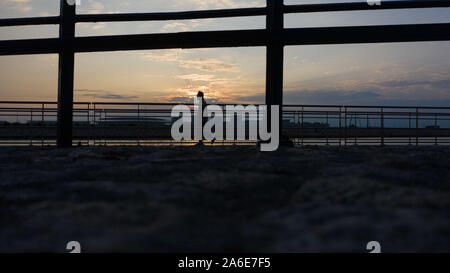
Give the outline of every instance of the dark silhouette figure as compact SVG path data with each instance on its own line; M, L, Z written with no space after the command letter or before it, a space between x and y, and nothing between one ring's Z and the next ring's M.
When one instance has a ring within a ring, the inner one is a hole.
M204 93L200 91L199 91L197 95L197 98L201 98L202 100L203 109L202 109L203 111L206 106L206 102L204 98Z
M202 102L202 112L203 114L205 109L207 105L207 104L204 98L204 93L200 91L199 91L197 95L197 98L201 98ZM202 117L202 127L203 129L205 125L208 120L208 118L206 117ZM201 141L200 139L198 145L203 145L203 135Z

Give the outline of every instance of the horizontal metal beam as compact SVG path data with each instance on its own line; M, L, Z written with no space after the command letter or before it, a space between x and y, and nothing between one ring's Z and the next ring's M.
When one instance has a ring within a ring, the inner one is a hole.
M0 19L0 27L16 26L33 25L46 25L59 24L60 22L60 18L59 16L56 16L52 17L43 17L23 18L22 18Z
M75 38L74 47L76 52L89 52L160 49L187 48L241 47L250 46L266 46L272 38L267 30L238 30L236 31L212 31L157 34L123 35L110 36L80 37ZM438 41L450 40L450 23L443 24L396 25L376 26L336 27L300 28L282 30L281 42L286 45L310 45L333 44L399 42ZM55 53L59 52L61 44L59 38L48 39L0 41L0 55L35 54Z
M0 55L16 55L39 54L59 53L61 43L59 38L50 38L48 39L38 39L22 40L18 40L0 41Z
M93 14L77 15L75 19L78 22L102 22L147 21L181 20L198 19L218 18L233 17L263 16L267 14L267 8L264 7L260 8L249 8L233 9L211 10L195 11L173 12L151 13L138 13L116 14Z
M303 13L322 12L345 11L372 10L400 9L427 8L433 8L450 7L450 0L416 0L414 1L381 1L381 5L369 5L366 1L362 2L344 3L313 4L287 5L284 8L284 13Z
M136 50L186 48L238 47L253 46L266 46L271 40L270 33L265 30L240 30L236 31L214 31L161 34L127 35L99 37L86 37L76 38L75 43L76 52L110 51L121 50ZM399 42L434 41L450 40L450 24L426 24L424 25L401 25L379 26L339 27L306 28L288 29L282 30L282 42L286 45L308 45L360 43Z
M114 36L92 37L80 37L75 39L75 46L76 52L114 51L127 50L171 49L176 48L203 48L226 47L265 46L268 37L266 30L238 30L236 31L214 31L190 32L158 34L124 35Z
M333 44L368 43L414 42L429 41L445 41L450 40L450 23L444 24L428 24L406 25L365 26L345 27L330 27L308 28L287 29L283 30L282 38L285 45L310 45Z

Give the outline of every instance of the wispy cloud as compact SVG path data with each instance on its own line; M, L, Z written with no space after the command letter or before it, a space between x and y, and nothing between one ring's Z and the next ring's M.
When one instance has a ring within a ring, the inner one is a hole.
M233 63L228 62L221 60L217 58L189 58L188 53L182 50L169 50L167 51L161 51L153 52L146 54L144 58L154 61L162 62L173 63L183 68L194 69L203 71L214 72L227 72L236 73L240 72L239 68Z
M168 23L161 27L161 32L177 32L190 31L202 25L202 21L204 23L208 20L190 20L186 22L174 22Z
M33 8L31 1L32 0L2 0L2 1L0 4L5 4L20 12L28 12L32 10Z
M76 94L82 98L95 100L94 99L118 100L123 101L129 101L136 100L140 98L139 96L130 95L126 95L116 94L119 92L113 92L105 90L80 89L76 89L78 90L74 90ZM126 92L124 93L128 93L130 92Z
M183 1L178 1L173 5L179 8L196 7L194 8L200 9L223 8L230 8L253 7L265 6L265 0L185 0Z

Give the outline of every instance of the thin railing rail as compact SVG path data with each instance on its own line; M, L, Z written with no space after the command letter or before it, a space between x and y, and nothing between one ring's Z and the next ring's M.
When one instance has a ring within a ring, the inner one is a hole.
M351 105L329 104L283 104L283 107L292 108L296 107L301 108L301 107L308 108L332 108L347 107L348 109L355 108L378 109L382 108L389 109L417 109L415 108L424 109L445 109L450 110L450 106L410 106L390 105L386 106L372 105ZM174 106L180 103L173 103L151 102L104 102L100 101L96 102L74 102L74 105L86 105L90 104L95 105L149 105ZM54 101L0 101L0 104L52 104L56 105L58 103ZM232 105L241 105L246 106L250 104L230 103L215 103L213 104L221 106ZM193 103L182 103L188 105L193 105ZM252 104L253 105L262 105L260 104Z

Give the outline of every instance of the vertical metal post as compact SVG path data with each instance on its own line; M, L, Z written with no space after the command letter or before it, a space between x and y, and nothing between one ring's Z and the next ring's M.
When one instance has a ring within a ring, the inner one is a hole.
M369 114L367 114L366 128L369 129L370 125L369 127ZM369 139L368 141L370 141ZM370 133L369 134L370 136Z
M342 142L342 107L339 107L339 145L341 148Z
M344 143L346 147L347 145L347 137L348 133L347 128L348 127L347 124L347 107L345 107L344 110L345 111L344 116L345 117L344 124L345 128L344 129Z
M73 111L73 97L74 75L74 53L73 42L75 34L75 5L69 5L66 0L60 0L60 14L61 18L59 36L60 34L61 46L59 53L58 88L58 102L57 125L57 147L72 147L72 133Z
M107 129L106 127L108 126L107 122L108 124L107 119L107 113L106 109L102 110L104 111L104 121L103 119L104 123L103 129L104 141L104 146L107 146L107 140L106 133L107 135L106 131Z
M266 28L270 35L270 41L268 42L266 56L266 106L267 104L270 111L270 105L279 105L280 112L279 129L280 139L282 136L282 115L283 111L282 107L283 103L283 70L284 46L281 37L284 26L284 17L283 6L284 8L283 0L267 0L267 6L268 12L266 20ZM271 119L270 112L269 110L269 127L271 128L270 123Z
M98 132L98 129L96 119L97 112L96 109L96 105L94 102L93 107L94 107L93 112L93 126L94 132ZM96 146L98 134L92 136L93 138L93 143L94 141L93 145Z
M325 127L326 137L326 144L328 147L329 143L329 140L328 135L329 131L328 131L330 127L329 124L329 114L327 110L326 113L326 123L325 125L326 129Z
M420 145L419 144L419 134L418 136L419 132L419 109L420 108L416 107L416 146Z
M355 111L354 116L355 125L354 123L355 127L354 125L355 128L354 135L354 139L355 143L353 144L357 145L357 130L358 132L357 127L357 115Z
M31 107L30 112L30 146L34 145L33 144L33 110Z
M301 126L300 123L300 115L299 111L296 111L296 120L297 118L296 123L297 133L296 144L298 145L300 143L300 139L299 139L301 134L300 127Z
M438 118L436 113L435 116L435 121L434 128L437 132L438 126ZM438 145L438 138L436 134L435 137L435 145Z
M87 140L87 146L90 146L91 135L91 131L90 114L90 103L86 106L88 107L87 112L87 125L88 131L87 135L88 133Z
M368 130L369 126L369 114L367 114L366 127Z
M140 146L140 136L142 129L140 114L140 104L137 104L137 108L138 122L137 139L137 145Z
M45 105L43 102L41 110L41 146L44 147L44 117Z
M304 144L304 133L303 135L304 131L304 106L302 106L301 113L301 145L303 148Z
M409 111L408 116L408 129L409 129L408 131L409 145L411 145L411 114Z
M382 106L381 111L381 144L383 147L385 143L384 132L384 110Z

